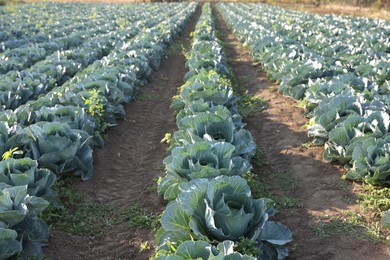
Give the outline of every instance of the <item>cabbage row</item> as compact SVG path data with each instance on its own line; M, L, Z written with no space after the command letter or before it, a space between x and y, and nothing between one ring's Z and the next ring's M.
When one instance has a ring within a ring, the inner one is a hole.
M18 71L27 68L55 52L65 50L82 45L85 40L98 35L107 33L116 29L115 27L115 23L113 22L91 29L93 24L92 20L87 28L78 30L76 29L67 36L53 39L48 39L40 43L35 44L29 43L13 49L7 50L0 54L0 74L4 74L10 71Z
M39 43L68 35L77 30L85 30L92 25L89 21L94 20L98 26L102 25L106 14L115 15L117 13L126 11L129 16L133 14L132 8L118 8L118 6L102 5L98 8L88 8L88 5L82 4L67 3L55 4L41 3L39 4L33 4L14 6L0 7L0 12L2 19L0 22L0 51L17 48L24 45Z
M325 151L323 156L326 161L338 161L344 164L348 170L346 178L365 182L376 185L390 185L390 137L389 132L390 122L389 118L390 106L390 25L389 21L364 18L343 17L331 15L322 16L291 11L265 5L249 4L220 4L218 7L225 19L239 38L251 51L255 60L263 63L270 78L281 82L280 90L287 96L303 102L307 114L311 119L308 128L309 136L314 138L315 144L325 144Z
M35 100L40 96L45 94L58 85L62 84L73 77L78 71L82 70L95 61L107 55L114 49L118 49L130 39L141 33L143 28L150 28L165 19L162 15L153 19L147 18L134 21L123 28L106 34L96 36L84 41L82 46L80 47L65 51L57 52L47 57L42 61L35 64L27 70L10 72L0 78L0 110L11 109L13 110L31 100ZM154 5L152 10L145 9L139 16L144 17L146 12L149 15L155 16L163 10ZM174 15L174 10L167 13L168 17ZM134 24L138 25L135 28Z
M157 247L156 259L282 259L288 255L286 244L292 240L291 232L286 226L268 219L276 213L269 199L256 199L252 197L250 188L242 175L251 170L250 156L254 154L256 146L250 133L244 129L245 125L235 106L237 99L233 94L225 55L216 35L210 3L203 4L202 14L195 28L192 50L188 54L186 64L190 71L185 77L186 83L182 86L180 95L173 101L172 106L176 111L176 117L178 129L170 140L169 154L164 161L166 174L159 183L157 192L169 202L161 218L161 228L156 235ZM234 251L234 242L238 243L242 239L249 239L259 251L258 255L248 256Z
M73 27L58 28L54 29L50 28L40 28L43 32L33 37L26 37L23 41L18 39L19 47L14 40L9 40L1 43L6 47L11 44L13 48L6 51L0 54L0 75L13 70L18 71L29 67L38 61L42 60L47 56L57 51L61 51L78 46L83 45L85 41L103 34L112 33L119 29L136 24L138 20L146 20L152 15L143 10L141 6L135 8L131 6L127 6L127 8L115 9L107 9L107 13L100 13L106 9L102 5L99 16L93 17L77 26L79 19L70 19ZM82 7L78 4L68 6L71 8L65 9L69 12L73 9L75 13L72 17L76 17L86 15L77 8ZM145 6L147 10L156 16L159 10L156 6ZM50 33L58 34L61 37L56 37ZM35 24L42 21L32 20ZM138 25L142 28L144 26L142 23ZM15 32L23 33L25 30ZM13 31L9 27L8 32ZM26 22L25 19L20 22ZM151 22L155 19L149 19ZM35 38L39 37L39 41ZM25 42L25 44L20 43Z
M95 144L104 145L101 133L123 115L123 104L132 100L138 88L147 82L153 69L157 69L165 54L165 48L184 28L190 16L194 13L196 4L163 4L159 14L167 19L154 26L141 29L141 33L111 52L107 57L95 62L65 85L55 88L46 95L19 107L15 111L9 110L2 112L0 118L0 152L3 156L0 167L0 259L6 259L12 256L18 256L25 259L41 258L41 246L48 241L48 227L38 216L50 204L61 208L57 193L51 189L57 178L70 171L84 180L92 178L92 149Z

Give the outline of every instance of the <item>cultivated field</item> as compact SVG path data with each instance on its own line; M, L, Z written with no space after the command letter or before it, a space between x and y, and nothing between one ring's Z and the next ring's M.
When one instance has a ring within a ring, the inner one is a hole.
M0 6L0 188L0 259L259 259L390 259L390 24L389 20L305 13L262 4L240 3L38 3Z

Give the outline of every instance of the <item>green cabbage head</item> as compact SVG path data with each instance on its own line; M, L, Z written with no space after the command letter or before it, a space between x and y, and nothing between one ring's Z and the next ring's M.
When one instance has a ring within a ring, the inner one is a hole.
M53 204L57 206L61 205L58 198L58 194L52 188L56 180L56 177L54 173L47 169L38 168L38 162L29 158L17 159L9 158L5 160L0 162L0 182L2 182L12 186L20 186L27 185L28 189L27 191L28 195L33 196L41 197L45 199Z
M58 175L68 172L73 172L76 176L80 176L84 180L92 178L93 165L92 150L90 144L91 137L86 132L81 130L71 129L68 124L56 122L39 122L23 129L9 139L6 144L6 150L17 147L24 152L23 157L28 157L38 161L39 166L49 169Z
M205 178L211 179L221 175L229 176L240 175L248 171L252 168L250 162L242 157L234 155L235 146L229 143L212 141L202 141L192 144L188 144L174 148L170 156L167 157L164 161L167 170L167 174L159 184L158 191L160 195L164 194L164 199L169 200L175 199L180 191L179 185L182 183L186 183L194 179Z
M174 135L174 142L173 147L183 145L189 143L195 143L204 140L225 142L233 144L236 148L234 154L244 156L253 155L256 148L256 146L250 133L246 130L242 128L237 128L230 114L218 110L214 113L206 112L201 112L194 115L190 115L183 118L178 122L179 130Z
M352 156L353 166L348 172L346 176L347 179L362 181L375 185L390 185L390 135L387 135L382 138L369 137L365 139L361 142L354 144L353 149Z
M192 180L186 188L180 194L177 199L168 205L161 219L161 222L163 231L157 240L159 245L163 245L169 241L177 243L184 240L183 239L186 234L190 238L221 242L226 240L237 241L242 237L259 242L258 246L263 253L262 259L269 259L276 258L281 259L288 255L287 249L285 245L292 240L291 231L285 226L278 222L270 221L267 219L275 213L274 209L267 206L270 200L264 199L253 199L247 182L240 176L220 176L211 180L205 179L200 179Z

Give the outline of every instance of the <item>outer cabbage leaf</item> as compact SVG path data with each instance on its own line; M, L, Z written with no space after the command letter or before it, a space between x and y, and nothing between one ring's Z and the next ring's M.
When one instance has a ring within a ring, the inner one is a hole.
M0 228L0 259L6 259L19 253L22 251L22 243L21 243L16 239L18 234L15 230L9 229Z
M231 241L225 241L217 245L217 248L208 242L199 240L200 241L186 241L182 243L178 246L176 250L173 254L166 256L160 256L154 259L159 260L184 260L191 259L214 260L255 260L256 258L251 256L243 255L233 250L234 243Z
M384 216L382 217L381 222L382 227L386 228L390 228L390 210L388 210L384 212Z

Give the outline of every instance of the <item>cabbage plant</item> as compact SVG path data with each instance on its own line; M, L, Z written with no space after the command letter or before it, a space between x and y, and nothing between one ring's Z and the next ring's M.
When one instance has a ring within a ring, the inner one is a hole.
M10 125L14 125L27 126L34 123L36 119L36 116L33 110L27 105L23 105L14 110L6 110L0 111L0 121L6 122Z
M190 104L186 105L184 109L179 112L176 117L177 124L179 124L182 119L188 116L195 115L202 112L208 112L227 118L231 118L236 128L239 129L243 128L245 125L242 121L242 116L237 113L239 112L235 111L230 111L227 107L220 105L215 105L211 102L210 101L206 102L202 99L191 102Z
M352 154L353 163L353 167L347 172L346 178L353 180L365 181L365 182L377 185L390 185L390 136L386 135L385 137L381 138L368 137L364 140L354 147Z
M340 95L331 99L322 101L319 105L314 111L314 118L311 119L311 123L308 128L308 133L309 137L315 138L314 142L317 144L324 144L328 137L329 132L342 122L352 114L364 115L362 103L363 103L358 97L354 96L346 96Z
M235 147L229 143L212 141L203 141L192 144L188 144L174 148L170 156L167 157L164 161L167 170L167 174L159 184L158 189L159 194L164 196L164 200L171 200L175 199L180 191L180 184L182 189L187 182L194 179L205 178L211 179L221 175L229 176L236 175L240 175L250 170L252 167L249 161L239 156L234 156Z
M14 240L22 242L23 248L22 254L30 257L34 256L38 256L42 253L41 248L41 244L48 241L48 227L42 220L37 217L50 203L42 198L28 195L27 185L23 186L18 186L12 187L0 182L0 236L4 236L5 240L0 240L0 246L6 245L11 247L4 250L0 250L1 253L8 257L9 256L20 252L20 245ZM1 255L3 260L6 258ZM15 239L15 231L17 235Z
M43 107L39 110L35 112L36 116L35 122L45 121L50 122L57 122L66 123L73 129L77 129L82 130L86 132L93 137L92 141L94 145L101 147L104 145L104 140L100 132L103 131L102 127L98 121L91 115L86 113L82 107L74 106L66 106L56 105L58 106L47 108L49 107Z
M251 256L243 255L238 252L234 252L233 245L235 244L231 241L225 241L217 245L216 247L208 242L199 240L201 241L186 241L179 245L176 251L173 254L166 256L166 254L153 259L160 260L184 260L191 259L214 260L255 260L256 258Z
M181 192L176 200L169 203L161 219L162 229L157 240L158 244L162 246L168 243L179 243L187 236L187 241L192 237L212 242L221 242L226 240L237 241L243 237L256 241L258 246L261 250L263 255L258 257L262 259L275 258L284 258L288 253L285 245L292 240L291 231L285 226L277 222L267 220L275 214L275 210L268 206L270 200L264 199L253 199L247 182L241 176L219 176L212 180L204 179L196 179L191 181L185 189Z
M25 127L35 123L43 121L50 122L59 122L66 123L73 129L83 130L93 137L92 144L101 147L104 145L104 140L101 133L104 129L98 120L91 115L85 112L85 108L77 106L68 106L56 105L52 107L48 107L44 106L37 110L34 110L30 105L23 105L14 110L6 110L0 112L0 121L7 121L11 125L18 125Z
M91 179L93 169L92 158L92 150L89 144L90 140L90 136L85 131L72 129L66 123L52 122L40 122L23 129L9 139L6 144L6 150L17 147L24 152L23 157L27 157L38 161L40 167L44 167L49 169L58 175L68 172L74 172L75 176L80 176L84 180Z
M32 101L28 103L32 110L36 111L41 109L43 107L53 107L57 105L82 107L87 111L92 107L88 104L88 100L94 100L95 103L98 102L97 106L98 105L103 107L100 109L101 115L98 115L94 110L90 112L96 119L101 120L110 124L116 124L116 118L123 118L125 113L122 104L115 105L111 104L106 97L95 89L83 90L76 90L62 86L61 88L52 91L36 100Z
M230 82L214 71L209 71L201 70L198 74L190 78L182 88L181 94L178 98L174 100L171 106L173 108L176 110L180 110L185 108L185 106L190 106L194 102L198 100L203 100L204 102L208 102L214 106L220 105L228 108L232 114L236 114L237 110L235 106L238 99L233 95L233 91L230 85Z
M58 194L52 188L56 180L56 175L47 169L38 168L38 162L29 158L17 159L9 158L5 160L0 162L0 182L5 183L12 186L20 186L27 185L27 191L28 195L33 196L41 197L48 201L57 206L61 205L58 198Z
M360 142L360 140L370 137L381 138L389 132L390 122L390 117L388 113L381 111L367 111L365 115L363 116L356 114L352 114L343 121L337 125L334 129L329 132L329 139L325 145L325 150L323 156L326 161L333 161L337 160L343 163L348 163L352 158L352 151L349 146L355 147L354 143Z
M226 64L226 58L223 49L217 40L215 39L209 41L197 41L193 44L189 59L187 60L186 65L189 70L184 78L185 81L197 74L201 70L203 69L207 71L214 70L219 74L229 75L229 70Z
M219 111L215 111L215 113L205 112L201 112L194 115L190 115L183 118L178 122L179 131L175 132L174 137L175 142L173 146L183 145L189 143L193 143L204 140L217 141L231 143L236 147L234 154L244 156L253 155L255 150L256 146L249 131L242 128L236 128L232 118L229 114Z

